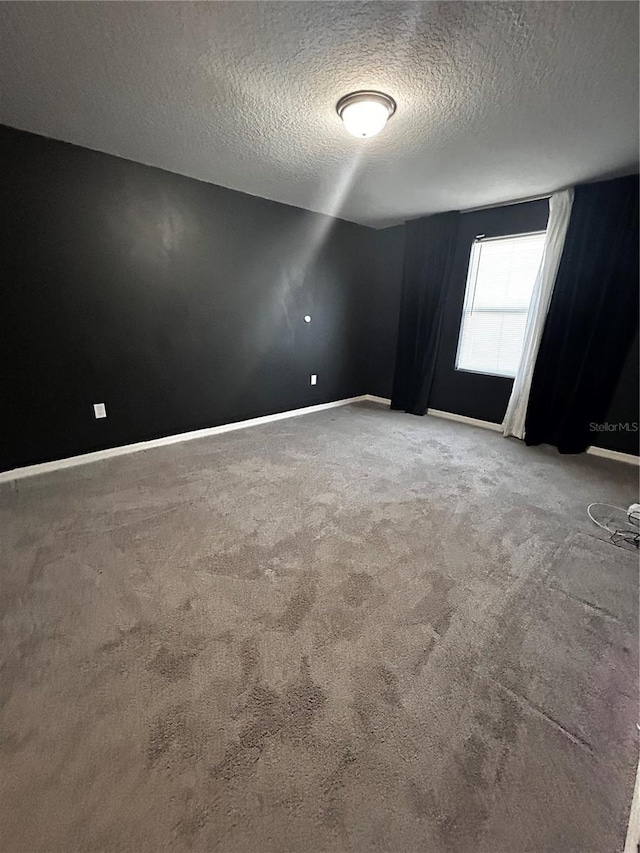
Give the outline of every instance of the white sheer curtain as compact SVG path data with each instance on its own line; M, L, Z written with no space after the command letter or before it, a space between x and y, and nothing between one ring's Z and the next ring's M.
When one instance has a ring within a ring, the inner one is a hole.
M554 193L549 200L550 210L542 259L535 282L525 330L523 349L502 427L505 436L512 435L524 439L526 414L534 368L561 258L570 217L574 194L573 188Z

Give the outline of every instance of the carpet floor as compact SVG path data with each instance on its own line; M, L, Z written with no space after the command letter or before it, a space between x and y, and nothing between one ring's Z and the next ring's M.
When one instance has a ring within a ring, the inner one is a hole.
M5 853L154 853L169 851L241 853L612 853L623 846L637 759L638 681L638 563L636 555L605 542L585 514L588 502L602 500L625 506L638 499L637 468L589 456L566 457L466 425L390 412L374 404L359 404L0 485L1 575L0 849Z

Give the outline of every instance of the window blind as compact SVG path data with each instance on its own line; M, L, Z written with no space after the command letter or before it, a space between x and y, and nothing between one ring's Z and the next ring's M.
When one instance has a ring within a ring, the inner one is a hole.
M475 241L471 252L456 362L456 369L514 378L521 355L528 312L534 285L544 249L545 232Z

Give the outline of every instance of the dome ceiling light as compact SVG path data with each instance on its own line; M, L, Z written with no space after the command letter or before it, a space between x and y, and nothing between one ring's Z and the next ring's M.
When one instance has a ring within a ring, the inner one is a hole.
M336 106L337 112L344 124L347 131L356 138L367 138L377 135L385 126L388 120L396 110L396 103L391 97L383 93L374 91L358 91L346 95L340 99Z

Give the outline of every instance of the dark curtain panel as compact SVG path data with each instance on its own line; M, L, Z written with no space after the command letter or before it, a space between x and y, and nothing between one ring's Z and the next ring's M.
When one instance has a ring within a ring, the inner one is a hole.
M449 280L459 223L460 212L447 212L407 223L399 331L391 408L404 410L412 414L423 415L427 411L434 375L446 292Z
M638 175L631 177L576 187L570 223L553 295L534 372L527 414L525 440L528 445L547 443L557 446L561 453L584 452L597 435L590 431L590 423L604 423L627 354L638 328L639 262Z

